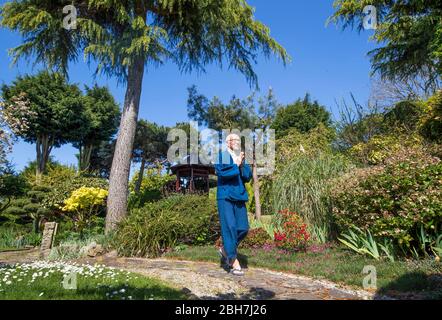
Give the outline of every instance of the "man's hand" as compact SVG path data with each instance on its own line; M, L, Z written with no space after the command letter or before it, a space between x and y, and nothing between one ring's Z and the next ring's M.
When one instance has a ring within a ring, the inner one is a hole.
M243 152L241 152L239 158L238 156L236 164L239 166L241 166L243 164L245 157L245 153Z

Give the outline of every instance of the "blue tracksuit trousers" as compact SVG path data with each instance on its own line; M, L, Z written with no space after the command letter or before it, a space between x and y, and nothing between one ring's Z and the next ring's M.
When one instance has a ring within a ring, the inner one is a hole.
M233 262L237 256L237 248L240 243L247 235L249 228L249 224L245 202L241 201L233 201L225 199L217 200L219 217L221 228L221 233L224 249L230 261Z

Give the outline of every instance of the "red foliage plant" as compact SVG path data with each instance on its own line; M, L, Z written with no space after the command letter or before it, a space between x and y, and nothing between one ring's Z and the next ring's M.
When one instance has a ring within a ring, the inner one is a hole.
M289 211L290 210L286 209L278 212L279 218L281 222L282 230L278 230L274 232L274 242L278 248L290 251L305 251L307 247L308 242L310 238L310 235L307 230L307 225L302 219L298 213Z

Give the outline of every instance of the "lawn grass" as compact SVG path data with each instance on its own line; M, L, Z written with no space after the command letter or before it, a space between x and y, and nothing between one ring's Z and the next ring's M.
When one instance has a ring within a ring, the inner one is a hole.
M355 254L339 246L333 246L317 252L286 254L275 248L263 249L240 249L238 257L243 267L256 267L308 276L319 279L325 279L359 289L363 289L363 280L367 275L362 272L365 266L375 266L377 275L377 286L379 294L400 295L411 292L423 298L442 299L442 286L440 280L442 276L442 264L430 259L418 261L399 261L391 262L387 260L378 261L370 258ZM164 255L169 258L202 261L220 262L215 246L202 246L200 247L181 247L181 250L170 252Z
M0 268L0 300L167 300L186 299L185 295L179 290L171 287L159 280L138 275L128 272L102 266L93 266L72 264L64 262L35 262L37 263L11 266L4 266ZM73 274L76 274L76 289L68 289L73 287ZM69 286L63 286L63 280Z

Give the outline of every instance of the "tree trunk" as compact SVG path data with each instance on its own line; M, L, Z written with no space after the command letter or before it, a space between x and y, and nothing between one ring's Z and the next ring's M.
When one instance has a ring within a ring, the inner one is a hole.
M140 192L142 182L144 174L144 172L146 161L144 157L143 156L141 163L138 179L135 188L135 192L138 193Z
M109 185L109 193L107 203L106 228L106 232L113 230L120 221L126 216L127 212L128 180L129 178L132 152L137 122L144 70L144 57L139 57L134 59L133 63L128 70L127 86L123 111L111 169Z
M253 163L253 171L252 169L253 177L253 186L254 190L255 206L255 219L258 220L261 218L261 208L260 195L259 182L259 178L257 172L256 160L254 160Z
M42 173L41 171L41 167L40 165L42 157L41 154L41 139L39 138L37 138L36 145L36 177L37 181L38 181Z
M89 144L88 145L82 146L80 146L80 163L79 165L80 171L84 172L89 170L90 164L90 160L93 148L93 145Z
M41 218L37 217L33 219L33 231L35 234L39 233L39 225L40 219Z
M40 178L43 173L44 173L49 157L54 142L52 138L51 141L48 135L42 135L37 138L36 145L37 158L36 171L36 177L38 182Z
M254 137L253 142L253 161L252 166L253 184L255 203L255 219L258 220L261 218L261 207L260 194L259 183L259 179L257 171L256 149L256 141Z

